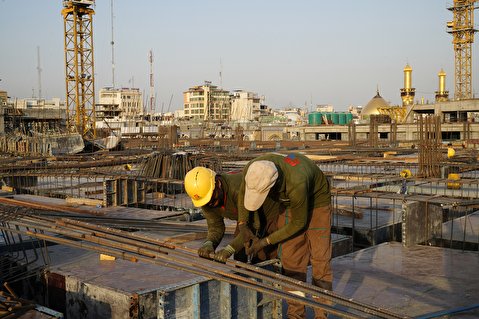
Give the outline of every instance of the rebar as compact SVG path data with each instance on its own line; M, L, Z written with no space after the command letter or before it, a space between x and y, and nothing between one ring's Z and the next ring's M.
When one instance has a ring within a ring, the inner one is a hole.
M322 309L330 313L346 318L362 318L365 314L381 318L402 318L388 311L344 298L326 290L262 269L257 266L232 261L222 264L196 256L196 251L116 229L99 226L63 218L59 220L44 217L25 215L7 223L11 226L14 224L15 228L0 227L5 230L17 233L27 234L32 237L99 252L134 262L141 261L170 267L210 278L219 280L291 301L295 301L314 308ZM321 303L311 297L300 297L289 292L291 290L302 291L310 295L317 296L348 308L347 310L338 309ZM278 283L282 288L275 288Z

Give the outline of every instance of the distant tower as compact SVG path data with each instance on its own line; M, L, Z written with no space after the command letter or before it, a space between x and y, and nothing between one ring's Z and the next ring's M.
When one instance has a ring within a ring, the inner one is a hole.
M149 77L150 88L149 97L150 112L153 114L155 111L155 103L156 103L155 99L155 95L154 90L155 92L154 83L153 63L153 54L151 49L149 52L150 76Z
M79 133L84 137L96 137L95 120L94 68L93 35L93 18L94 10L90 7L94 5L95 1L91 0L73 0L69 1L63 1L64 37L65 62L66 74L65 78L66 84L66 98L67 114L69 121L69 125L75 124Z
M446 74L442 68L438 74L439 80L439 84L438 91L435 92L435 98L436 102L441 102L448 101L449 99L448 94L449 96L449 91L446 91L445 88L446 84L445 86L446 81L445 78L446 78Z
M407 64L404 69L404 88L401 89L401 97L403 102L403 106L409 106L413 104L414 102L415 92L415 88L412 88L412 68Z
M41 47L37 46L37 64L38 82L38 100L41 100L42 98L42 88L41 73L42 71L40 63L40 48Z
M452 34L455 56L455 86L454 99L459 100L468 99L472 98L472 44L474 40L474 34L477 30L474 29L474 12L476 0L453 0L454 6L447 9L453 12L453 21L447 21L448 33Z

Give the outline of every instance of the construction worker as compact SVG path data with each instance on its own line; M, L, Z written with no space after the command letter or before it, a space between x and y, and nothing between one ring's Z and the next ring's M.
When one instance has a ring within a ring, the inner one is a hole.
M244 181L239 192L245 196L240 196L238 222L242 223L247 222L249 213L262 205L265 200L270 199L281 203L286 206L286 213L279 216L278 230L262 239L255 238L252 245L247 245L246 254L254 254L270 245L279 244L278 250L284 274L301 281L306 281L308 264L312 264L312 284L327 290L332 290L331 249L331 208L330 204L331 198L330 186L326 177L315 163L304 155L297 153L285 155L273 153L260 156L249 162L243 171ZM288 318L305 318L305 307L299 303L288 302ZM326 318L326 314L319 309L315 309L315 318Z
M239 191L242 181L242 174L216 174L213 170L203 167L196 167L185 174L184 184L186 192L190 197L195 207L201 207L204 216L207 222L208 230L206 240L198 251L200 257L211 259L224 263L233 253L236 260L246 262L247 258L244 252L244 243L257 236L262 237L276 230L277 218L280 212L280 205L272 201L266 201L265 204L268 213L275 216L267 219L261 206L255 215L251 215L256 219L248 221L255 233L244 223L236 226L235 237L227 246L215 253L216 247L220 244L225 232L225 228L224 217L233 220L238 220L238 211L237 206L239 198ZM260 260L276 258L276 247L272 246L260 251L258 255Z

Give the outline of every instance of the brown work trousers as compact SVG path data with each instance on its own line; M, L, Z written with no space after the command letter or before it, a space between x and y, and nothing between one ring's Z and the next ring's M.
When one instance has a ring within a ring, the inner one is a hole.
M312 267L312 284L324 289L332 290L332 281L331 258L332 254L331 241L331 206L314 208L310 221L306 230L298 235L280 244L279 251L279 255L285 275L306 282L307 278L307 267L310 263ZM287 314L288 318L305 318L306 311L304 305L293 302L288 302L288 309ZM280 215L278 221L278 228L280 228L291 220L291 212L288 208L285 214ZM315 309L315 318L326 318L326 313L319 309ZM318 299L321 303L330 304L324 300Z

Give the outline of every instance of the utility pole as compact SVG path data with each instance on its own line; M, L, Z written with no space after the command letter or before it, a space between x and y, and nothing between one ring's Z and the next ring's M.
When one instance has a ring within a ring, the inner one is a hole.
M223 81L222 76L222 61L220 57L220 67L219 76L220 84L220 88L221 90L223 88L222 79Z
M115 69L114 50L114 15L113 4L113 0L111 0L111 57L112 77L112 87L115 88Z

